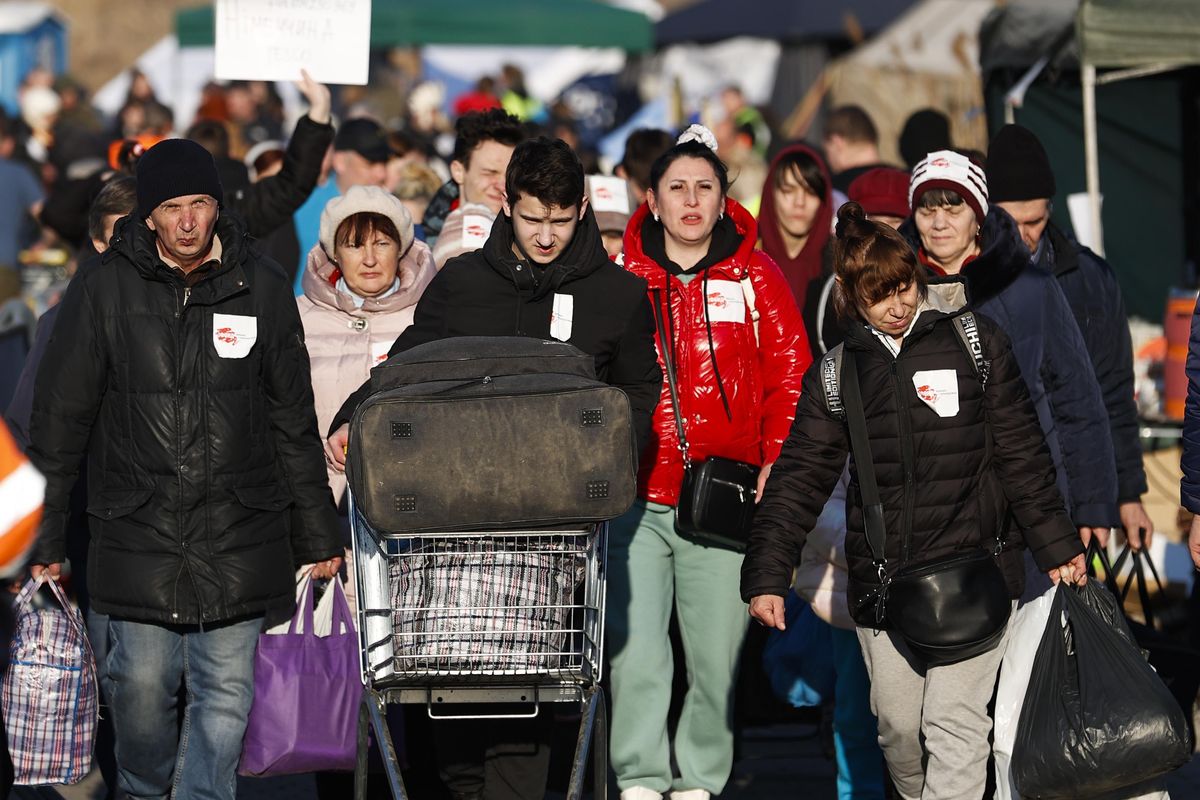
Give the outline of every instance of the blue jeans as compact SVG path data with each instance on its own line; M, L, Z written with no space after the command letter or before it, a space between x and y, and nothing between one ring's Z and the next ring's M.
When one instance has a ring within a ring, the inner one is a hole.
M257 638L262 628L262 617L200 629L195 626L169 626L112 618L109 623L109 647L106 663L108 696L115 732L119 792L132 800L165 800L170 797L191 800L235 800L236 773L253 693L253 669ZM181 687L186 691L181 727L178 705Z
M109 616L89 608L86 617L86 627L88 637L96 663L97 677L101 693L101 702L106 705L108 689L106 669L108 646L108 636Z

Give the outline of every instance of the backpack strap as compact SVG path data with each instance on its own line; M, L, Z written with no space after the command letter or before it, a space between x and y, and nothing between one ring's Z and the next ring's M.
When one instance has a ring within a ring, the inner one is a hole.
M990 360L983 358L982 345L976 317L972 312L968 311L953 317L954 327L958 339L970 361L985 394L990 373ZM985 427L985 463L991 465L994 451L994 444L992 427L987 415L985 403L984 423ZM997 555L1003 550L1005 533L1009 526L1008 520L998 527L992 555ZM1005 512L1007 517L1011 520L1011 512Z
M983 357L982 346L977 321L973 313L969 311L954 317L954 328L960 342L971 361L977 376L982 386L986 390L990 369L990 361Z
M844 348L844 344L839 344L821 356L821 380L824 390L826 406L830 414L840 420L845 421L846 415L841 386L841 380Z
M746 276L739 281L746 304L750 312L751 318L753 322L756 344L759 344L759 327L760 313L756 307L756 295L750 279L748 268Z

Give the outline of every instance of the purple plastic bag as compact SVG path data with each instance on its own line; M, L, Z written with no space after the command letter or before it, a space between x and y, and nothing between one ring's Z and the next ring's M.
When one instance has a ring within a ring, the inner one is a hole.
M341 582L335 579L327 591L333 591L333 622L330 634L324 637L313 634L314 589L310 579L302 594L287 634L260 634L255 659L255 692L244 739L239 774L258 777L330 770L354 770L356 758L356 723L363 690L359 667L358 641ZM295 632L302 619L303 633Z

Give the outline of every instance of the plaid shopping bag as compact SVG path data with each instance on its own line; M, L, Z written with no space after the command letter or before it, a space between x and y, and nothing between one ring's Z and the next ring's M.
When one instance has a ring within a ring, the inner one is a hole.
M81 613L71 605L58 583L41 578L28 580L15 600L16 625L10 648L10 664L3 681L2 697L4 721L17 785L68 784L80 782L90 769L97 723L99 702L94 659ZM43 608L33 607L33 597L42 585L48 585L57 603Z
M546 671L558 667L570 623L573 593L582 577L580 555L534 539L493 540L468 538L460 541L424 541L390 564L396 669L403 672L409 669Z

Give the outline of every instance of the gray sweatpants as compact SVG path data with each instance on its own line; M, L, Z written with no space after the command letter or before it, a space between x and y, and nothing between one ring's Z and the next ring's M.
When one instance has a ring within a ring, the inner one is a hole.
M902 800L964 800L983 796L992 722L988 712L1008 634L993 651L957 663L929 668L918 666L900 635L859 628L858 633L871 683L871 708L878 718L879 740L894 783Z

